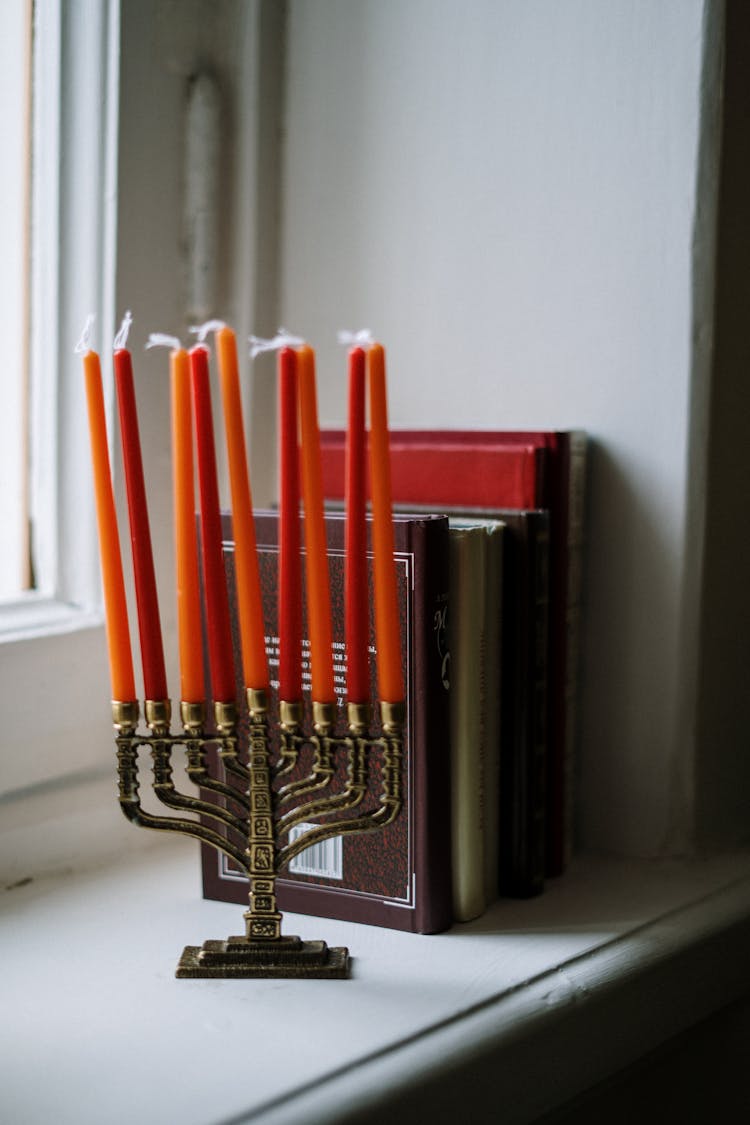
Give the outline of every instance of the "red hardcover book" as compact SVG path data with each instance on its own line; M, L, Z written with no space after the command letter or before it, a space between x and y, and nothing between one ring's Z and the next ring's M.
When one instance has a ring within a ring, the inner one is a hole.
M391 434L395 501L455 509L542 508L550 512L549 690L548 695L546 850L546 874L553 876L563 872L572 848L573 766L577 726L578 660L581 614L582 554L586 457L586 435L579 431L518 431L396 430ZM321 436L327 496L342 497L344 430L326 430ZM408 470L419 464L419 475L410 477Z
M448 522L439 516L397 516L393 522L404 647L404 667L407 690L407 723L404 739L404 803L400 816L383 830L362 836L346 835L304 851L276 881L280 909L419 932L436 932L451 926L449 745L448 694L444 667L446 611L449 579ZM267 633L266 642L274 697L278 667L277 609L278 515L273 512L257 512L256 533ZM346 685L346 656L343 627L344 518L339 512L326 515L332 600L335 687L342 703ZM248 882L226 857L204 846L202 856L204 896L243 904L247 900ZM236 603L231 519L226 515L224 551L236 635ZM307 641L303 638L303 690L308 710L310 689ZM247 739L247 719L239 673L237 697L241 700L240 740ZM371 680L375 699L375 636L371 627ZM341 754L332 788L344 782L346 764ZM378 796L377 769L370 779L371 797ZM338 733L346 733L345 711L341 706ZM235 635L236 668L242 668L239 641ZM307 622L303 590L303 620Z
M464 507L534 509L541 506L546 493L545 486L546 449L538 444L520 441L501 445L488 441L469 444L461 440L461 434L449 435L445 442L422 439L417 431L393 431L391 437L391 478L394 499L401 505L438 505L452 509ZM331 500L343 500L345 432L328 430L321 433L324 495Z

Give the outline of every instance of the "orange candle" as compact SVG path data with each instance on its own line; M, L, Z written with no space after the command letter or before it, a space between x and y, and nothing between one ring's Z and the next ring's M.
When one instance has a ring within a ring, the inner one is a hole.
M188 351L176 347L170 355L174 522L176 559L176 581L181 700L196 703L205 700L205 686L202 647L201 616L195 502L191 390Z
M384 348L375 343L368 351L368 366L370 401L370 462L373 520L372 524L378 690L381 702L398 703L405 699L402 666L401 642L394 555L390 462Z
M265 646L265 629L256 545L255 529L242 412L235 333L224 325L216 334L220 381L225 427L231 493L239 624L245 688L269 690L270 686Z
M300 420L302 483L304 504L305 556L308 615L311 661L312 697L315 702L334 703L335 699L333 669L330 585L324 510L315 371L315 356L312 348L306 345L298 349L298 385Z
M112 483L99 355L88 349L83 357L99 542L112 694L113 700L123 702L134 702L136 698L126 599L119 538Z

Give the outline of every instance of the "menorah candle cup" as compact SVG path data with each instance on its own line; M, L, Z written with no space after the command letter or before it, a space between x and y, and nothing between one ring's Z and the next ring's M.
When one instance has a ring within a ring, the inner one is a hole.
M385 733L395 737L399 737L404 728L406 717L406 707L404 702L390 703L392 702L380 701L380 709L382 726Z
M279 703L279 716L281 729L290 733L295 733L300 729L303 717L303 705L301 700L297 701L289 701L281 700Z
M199 702L181 701L180 706L180 715L184 730L190 737L195 738L199 737L204 730L206 714L205 703Z
M313 701L312 707L313 727L316 733L322 736L326 736L330 734L334 727L336 715L336 703Z
M347 705L347 717L349 730L354 737L363 737L368 729L371 721L372 711L371 707L369 703L359 703L349 702Z
M111 705L112 709L113 724L118 735L129 736L133 734L137 728L139 720L139 705L137 701L113 701Z
M144 711L146 724L155 736L164 736L169 733L171 720L171 703L169 699L157 700L146 699L144 703Z
M214 701L214 714L216 726L220 735L224 736L228 736L233 734L236 728L237 720L237 706L235 701Z
M258 721L265 720L268 714L269 702L268 692L264 689L247 688L246 695L248 709L251 719Z

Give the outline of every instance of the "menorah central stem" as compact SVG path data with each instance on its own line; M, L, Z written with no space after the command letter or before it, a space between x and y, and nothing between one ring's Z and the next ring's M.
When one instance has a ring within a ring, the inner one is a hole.
M277 940L281 938L281 914L277 908L275 890L275 864L270 752L268 736L268 701L265 691L249 689L247 693L250 721L249 748L249 767L250 771L248 869L250 881L249 908L245 915L247 938L251 940Z

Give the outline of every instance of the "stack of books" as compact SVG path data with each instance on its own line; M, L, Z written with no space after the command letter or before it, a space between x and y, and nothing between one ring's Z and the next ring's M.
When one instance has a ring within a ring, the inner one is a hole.
M281 909L422 932L436 932L476 917L501 894L524 898L542 892L546 878L562 875L571 853L587 437L582 432L408 431L391 433L391 463L395 526L408 713L405 741L405 808L393 825L373 836L344 836L301 854L277 883ZM320 433L325 494L334 506L327 517L333 611L336 688L345 693L346 653L343 631L343 514L345 441L344 430ZM275 630L277 515L255 513L271 676L278 657ZM206 848L202 860L205 896L239 902L246 901L247 883L226 858ZM231 527L225 524L225 555L229 588L234 590Z

